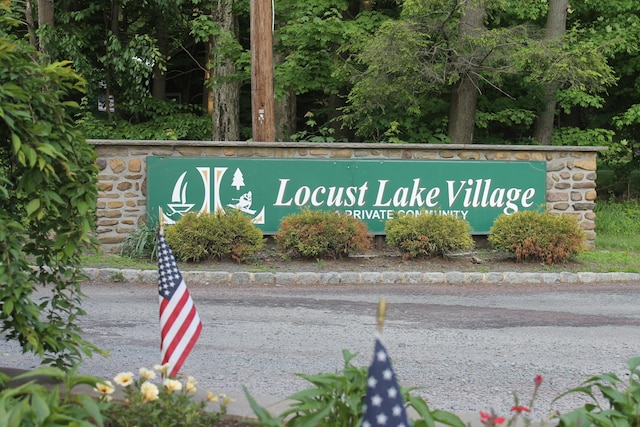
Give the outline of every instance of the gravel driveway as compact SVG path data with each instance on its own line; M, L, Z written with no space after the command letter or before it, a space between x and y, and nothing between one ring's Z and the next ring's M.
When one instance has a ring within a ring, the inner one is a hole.
M553 398L594 374L613 371L625 378L627 359L640 355L640 284L634 283L564 285L325 285L307 286L245 285L190 285L191 292L204 324L203 334L181 372L195 376L200 388L240 396L244 384L255 398L279 399L308 386L295 373L334 372L342 368L342 349L359 354L354 361L357 366L369 365L374 342L376 308L380 298L385 297L389 305L383 336L401 385L423 387L419 392L433 407L462 413L493 410L506 415L513 404L513 391L517 392L522 402L528 403L536 374L545 378L535 406L534 417L541 420L554 410L567 410L581 402L574 397L552 404ZM84 285L86 315L81 324L88 340L111 353L110 359L97 356L83 364L83 371L110 378L120 371L137 371L139 367L151 367L159 362L158 298L155 285L100 283ZM18 368L36 367L35 359L21 354L17 344L2 342L0 365Z

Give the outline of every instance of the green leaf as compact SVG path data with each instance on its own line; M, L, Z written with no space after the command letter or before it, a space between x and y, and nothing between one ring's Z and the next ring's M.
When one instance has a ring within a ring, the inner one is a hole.
M40 209L41 204L40 199L33 199L25 205L25 210L27 214L27 216L31 217L38 209Z
M11 299L7 299L3 301L3 307L2 305L3 311L3 313L7 316L11 315L11 314L13 311L14 305L14 301Z
M34 414L38 423L41 423L49 417L51 413L51 411L48 404L38 392L31 393L31 403Z
M11 136L13 152L16 153L20 151L20 148L22 144L20 138L16 133L12 133Z

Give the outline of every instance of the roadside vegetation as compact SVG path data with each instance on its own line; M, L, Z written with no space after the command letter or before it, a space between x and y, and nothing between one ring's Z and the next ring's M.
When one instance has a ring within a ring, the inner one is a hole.
M582 267L579 271L607 272L640 272L640 200L611 201L598 201L595 208L596 216L596 249L582 251L568 259ZM154 227L142 226L132 233L124 243L120 254L93 253L83 256L82 261L84 267L103 268L146 269L157 269L154 250L155 244L155 232ZM562 271L564 264L560 262L555 265L547 265L545 269ZM493 249L486 249L478 248L474 251L479 258ZM540 268L540 263L537 258L528 262L533 267ZM316 257L321 258L333 255L326 253ZM281 250L286 250L288 245L280 246ZM442 252L438 252L435 256L441 256ZM318 220L324 217L318 214ZM512 261L516 262L515 254Z

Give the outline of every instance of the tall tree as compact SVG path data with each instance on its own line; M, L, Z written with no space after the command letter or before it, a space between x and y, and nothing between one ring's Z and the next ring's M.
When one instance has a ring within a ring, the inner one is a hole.
M39 39L39 46L42 53L47 53L48 44L48 40L52 35L54 27L54 4L53 0L38 0L38 11L37 9L38 17Z
M448 134L452 143L468 144L473 143L476 107L479 88L478 83L478 74L482 65L483 58L475 54L477 50L474 45L474 40L480 38L485 29L484 22L486 11L485 0L468 0L465 5L461 8L457 43L456 50L459 54L454 60L460 77L458 82L453 85L452 89L449 114Z
M215 67L214 75L212 80L214 108L212 113L213 131L213 139L221 141L237 141L240 137L239 108L240 84L234 59L226 56L226 53L217 49L212 56L211 62ZM233 8L234 0L218 0L215 15L222 34L213 38L213 45L222 44L225 37L228 41L237 40L238 36L238 19Z
M202 3L194 16L191 33L197 41L205 43L205 58L204 105L212 120L212 136L213 140L228 141L239 140L240 136L239 101L242 76L235 65L243 51L238 41L238 19L233 6L237 3L233 0L214 0L210 2L195 1L196 5Z
M533 138L541 144L550 146L554 127L554 122L556 115L556 93L558 89L558 82L551 82L542 88L542 109L538 115L533 131ZM569 5L569 0L549 0L549 4L545 32L545 39L559 43L561 42L561 37L566 33L567 12Z

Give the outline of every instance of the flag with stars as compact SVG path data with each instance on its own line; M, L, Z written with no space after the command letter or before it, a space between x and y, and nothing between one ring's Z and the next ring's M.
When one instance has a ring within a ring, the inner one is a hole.
M176 262L161 230L158 230L158 265L159 277L158 286L160 306L161 346L162 365L169 364L168 376L175 377L198 339L202 329L202 324L186 285L178 268Z
M395 427L410 427L409 423L400 389L393 371L390 359L386 350L379 337L376 337L374 356L371 364L368 370L367 388L364 406L364 415L362 427L374 427L378 426Z

